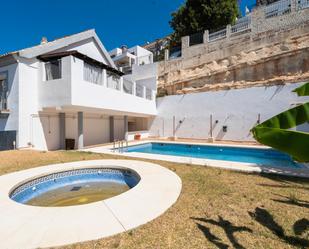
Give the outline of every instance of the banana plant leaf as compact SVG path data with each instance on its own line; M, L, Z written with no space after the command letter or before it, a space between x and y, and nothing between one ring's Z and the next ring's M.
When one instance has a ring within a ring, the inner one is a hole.
M298 95L299 96L309 96L309 82L293 90L294 93L295 91Z
M309 122L309 102L303 104L283 112L275 116L256 126L251 130L255 139L261 143L272 147L276 149L289 154L296 160L300 162L309 162L309 133L302 132L293 130L290 129L304 123ZM304 85L294 90L299 96L305 96L309 95L309 82Z

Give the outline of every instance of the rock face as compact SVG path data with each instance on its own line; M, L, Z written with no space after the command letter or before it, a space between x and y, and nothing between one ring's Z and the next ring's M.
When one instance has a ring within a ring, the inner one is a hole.
M285 84L287 82L297 82L309 80L309 8L289 14L267 19L265 19L263 9L259 9L252 13L252 26L251 31L214 42L191 46L182 46L182 57L174 60L160 62L158 82L159 89L164 89L169 95L196 92L210 91L226 89L235 89L256 86Z

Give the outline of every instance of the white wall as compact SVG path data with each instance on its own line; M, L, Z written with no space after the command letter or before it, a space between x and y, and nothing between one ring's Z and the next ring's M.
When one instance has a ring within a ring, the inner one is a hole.
M83 81L83 61L75 58L72 67L72 105L97 108L108 110L112 110L129 113L134 113L142 115L156 115L156 107L155 100L152 101L121 92L121 91L109 88L89 82Z
M84 145L87 146L92 145L101 144L109 142L110 138L110 125L108 117L94 116L90 117L86 117L84 120Z
M118 48L116 48L114 49L110 51L109 50L109 55L112 56L117 56L121 54L122 54L122 49Z
M60 126L59 115L57 114L40 113L40 115L32 115L31 130L31 136L30 134L31 139L29 139L33 147L33 148L41 150L58 150L60 147Z
M16 63L8 66L2 67L0 67L0 73L4 73L7 74L8 78L8 88L9 92L8 99L8 108L10 112L9 116L5 115L0 115L0 131L11 130L18 130L18 112L19 108L18 103L19 90L18 75L18 64Z
M144 64L148 64L153 63L153 56L152 52L139 46L135 46L127 50L131 53L133 52L137 57L137 63L140 65Z
M124 118L122 117L115 117L114 122L114 139L119 140L123 140L125 138L124 129Z
M130 76L131 80L135 81L139 84L146 86L148 88L156 91L157 89L157 63L151 63L153 64L139 65L141 66L135 65L133 65L132 69L132 73Z
M261 116L261 122L283 111L292 107L292 104L309 101L309 97L299 97L290 91L303 84L286 84L288 85L264 87L254 87L245 89L241 89L211 92L198 93L183 95L176 95L164 97L157 100L158 114L151 124L151 135L169 137L173 136L173 116L176 116L176 136L184 138L206 139L210 137L210 114L213 114L213 138L220 140L236 140L249 141L253 140L249 130L256 125L259 113ZM227 125L227 133L222 132L223 125ZM215 124L215 120L218 120L218 124Z
M39 67L39 63L36 59L32 60L24 60L20 59L19 68L19 103L18 101L19 109L19 117L18 124L19 122L18 138L19 142L17 147L27 147L31 141L31 123L32 115L38 114L38 93Z
M38 115L33 115L32 119L31 130L31 142L35 149L44 150L56 150L60 149L60 126L59 113L41 113ZM84 145L87 146L106 143L109 142L110 136L109 117L96 114L90 114L84 113ZM66 123L65 133L65 137L69 139L75 139L75 147L77 148L78 133L77 132L77 114L67 113L65 121ZM122 127L117 127L117 133L120 134L124 129L122 120Z

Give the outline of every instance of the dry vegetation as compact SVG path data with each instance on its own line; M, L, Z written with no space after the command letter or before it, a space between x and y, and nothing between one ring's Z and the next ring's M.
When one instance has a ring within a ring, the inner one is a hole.
M62 248L87 248L91 249L98 248L163 248L181 249L186 248L222 248L309 248L309 180L239 173L235 172L189 165L164 162L156 162L174 171L181 177L183 184L182 192L177 203L162 216L147 224L131 231L108 238L69 246ZM112 156L87 153L71 152L46 152L17 151L13 152L0 152L0 174L6 173L52 163L82 160L116 158Z

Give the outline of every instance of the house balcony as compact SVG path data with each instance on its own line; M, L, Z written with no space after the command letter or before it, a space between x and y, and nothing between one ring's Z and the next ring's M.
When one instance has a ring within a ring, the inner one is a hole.
M93 74L94 69L87 70L84 60L75 57L71 55L59 59L60 63L59 77L50 77L53 73L46 71L46 64L42 62L40 72L41 72L39 86L39 107L41 110L48 109L80 111L87 111L96 113L120 115L151 116L156 115L156 111L155 90L149 89L142 85L137 84L111 73L104 68L97 74Z

